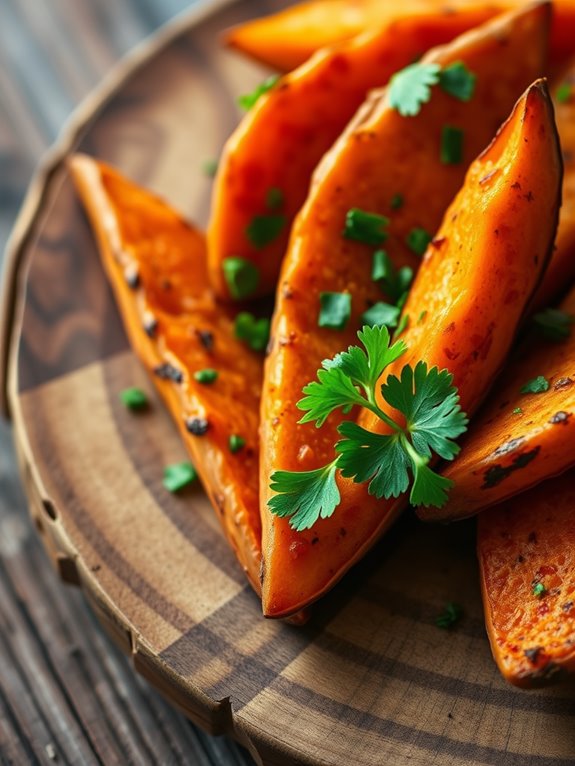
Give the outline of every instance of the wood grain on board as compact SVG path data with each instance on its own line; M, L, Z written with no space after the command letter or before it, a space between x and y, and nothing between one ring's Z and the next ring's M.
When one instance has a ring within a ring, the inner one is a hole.
M15 251L17 319L11 327L10 403L21 469L35 522L63 580L81 585L102 624L134 662L135 668L173 703L209 732L232 734L264 764L492 764L554 766L575 762L575 698L572 685L528 693L504 685L492 660L484 630L475 557L473 522L446 528L424 526L408 515L315 609L310 623L302 628L262 619L259 605L224 542L216 518L199 488L173 497L162 488L163 465L185 457L178 436L126 342L89 228L74 194L63 158L76 148L116 165L122 172L159 193L197 223L206 223L210 184L200 171L203 161L217 154L237 119L234 97L261 79L263 71L218 48L215 42L220 29L255 11L247 0L219 6L161 47L115 90L93 120L90 106L43 181L38 209L30 216L20 248ZM130 384L148 389L153 405L149 413L135 416L120 406L117 393ZM456 631L441 631L434 622L448 600L462 604L466 615Z

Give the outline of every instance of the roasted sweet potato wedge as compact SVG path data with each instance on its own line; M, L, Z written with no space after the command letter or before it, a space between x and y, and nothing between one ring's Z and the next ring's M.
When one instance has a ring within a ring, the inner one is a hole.
M562 203L555 251L534 300L534 309L541 309L553 304L566 290L575 278L575 57L552 84L551 90L554 100L556 120L563 153L564 173Z
M208 285L205 239L165 203L124 178L111 168L86 156L77 155L69 162L72 176L96 234L104 267L115 293L128 337L172 414L230 543L255 590L260 591L261 529L258 498L258 425L262 367L260 357L234 338L233 321L215 303ZM218 378L208 385L195 379L194 372L215 368ZM246 441L244 447L235 453L229 446L230 435L239 436Z
M256 267L258 279L253 285L251 295L271 294L275 291L282 259L286 251L292 222L306 199L313 170L341 133L371 89L385 85L391 75L409 64L434 45L445 43L487 18L487 11L472 11L426 18L424 23L417 17L407 17L382 30L366 34L317 53L313 59L280 80L276 86L261 96L225 144L213 190L211 216L207 234L211 283L219 296L225 300L233 299L223 266L227 258L240 257Z
M509 682L522 687L539 686L562 678L565 673L575 671L575 474L571 471L483 514L479 518L478 549L486 623L494 657L502 674Z
M301 65L318 49L350 38L365 31L394 24L398 19L408 18L411 24L431 27L444 24L445 17L450 16L452 24L457 25L461 14L478 14L476 23L525 4L525 0L453 0L447 5L441 0L404 0L400 4L381 0L310 0L296 5L276 14L248 22L230 30L225 37L226 43L254 59L281 71L289 71ZM575 0L554 0L555 13L552 31L552 59L560 62L575 52Z
M445 467L442 474L456 483L447 504L441 509L420 509L420 516L427 520L450 520L466 517L523 491L543 480L562 472L575 463L575 333L562 340L545 339L533 331L497 381L492 395L475 419L462 443L461 452L454 462ZM559 307L569 317L575 317L575 289ZM539 380L530 387L540 393L523 392L524 386Z
M551 101L544 81L538 81L528 89L495 139L470 167L463 187L445 215L443 226L427 251L403 313L411 318L403 336L409 351L389 372L397 374L404 363L422 360L453 372L464 409L471 412L476 408L506 356L518 324L548 262L556 230L561 188L562 166ZM365 486L338 479L342 500L333 517L321 520L308 532L295 532L285 519L266 514L269 476L273 469L309 470L332 460L338 418L333 418L318 430L299 424L294 404L299 397L297 381L305 380L303 354L286 355L285 349L298 349L301 332L295 329L294 316L309 318L313 309L300 272L293 271L287 284L291 291L279 301L288 307L274 318L275 345L267 363L262 406L262 429L267 450L262 461L263 553L263 612L269 616L287 615L321 596L390 525L407 501L405 497L381 502L368 495ZM316 330L305 339L308 346L315 339L313 350L321 353L325 345ZM369 414L359 419L366 428L382 431ZM353 340L346 334L341 346Z

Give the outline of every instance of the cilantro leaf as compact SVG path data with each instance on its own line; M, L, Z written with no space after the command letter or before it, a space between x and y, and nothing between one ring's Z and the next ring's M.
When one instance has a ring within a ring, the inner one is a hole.
M426 463L421 463L414 468L414 482L411 489L410 496L410 503L415 506L427 506L442 507L448 499L448 492L455 483L451 480L439 475L431 470Z
M272 497L269 502L269 508L272 513L280 517L290 517L290 525L296 532L311 528L319 518L327 518L331 516L340 502L340 496L335 477L336 469L335 462L328 465L313 471L301 472L277 471L272 474L270 488L278 494Z
M430 100L431 94L431 87L439 82L441 67L437 64L431 63L427 64L418 62L410 65L392 76L389 83L389 104L403 116L414 116L418 114L422 105Z
M452 439L457 438L466 430L468 419L459 406L459 397L452 385L453 377L447 370L439 371L437 367L428 370L426 362L419 361L414 370L411 366L404 366L400 378L391 375L381 389L382 395L387 403L405 416L409 434L415 448L420 455L429 458L433 450L442 458L450 460L459 452L459 448Z
M341 407L344 413L348 413L354 405L363 405L365 401L349 377L336 367L328 370L322 369L317 372L318 381L309 383L303 390L305 397L298 401L296 406L307 413L298 422L303 423L316 421L316 427L321 427L329 415L336 409Z
M460 100L466 102L470 101L474 93L477 76L469 70L462 61L458 61L449 65L442 70L439 77L439 84L442 90Z
M409 487L408 460L400 439L400 434L384 435L368 431L354 422L349 421L341 424L338 428L339 433L346 438L335 445L339 457L336 464L344 477L351 478L360 483L370 480L368 492L378 498L398 497Z

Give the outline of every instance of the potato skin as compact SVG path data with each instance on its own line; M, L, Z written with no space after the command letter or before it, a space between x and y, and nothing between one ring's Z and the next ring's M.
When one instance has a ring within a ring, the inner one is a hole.
M133 348L146 368L173 417L231 546L254 589L260 593L261 531L258 498L258 425L262 370L261 358L235 339L232 319L214 301L207 278L205 241L203 235L189 225L165 203L126 179L110 167L83 155L77 155L69 162L72 176L97 238L103 264L115 294L125 328ZM193 372L207 368L217 368L220 377L211 385L203 385L194 379ZM182 375L181 383L161 377L154 370L168 363ZM191 434L185 424L196 418L209 422L208 430L203 436ZM230 434L240 434L246 441L245 448L233 455L228 446Z
M526 68L535 76L543 69L550 7L545 3L495 22L429 54L424 60L445 64L462 59L478 76L476 95L467 105L438 90L416 117L404 118L388 107L385 91L373 95L317 169L309 198L295 223L276 298L270 353L266 361L261 423L262 438L261 483L264 570L263 591L264 614L281 617L317 599L337 581L391 523L405 502L402 498L386 504L368 495L364 488L339 480L342 502L332 518L318 522L311 531L295 533L286 520L273 517L266 508L270 497L269 478L273 470L312 470L333 460L340 414L333 414L320 430L309 424L297 424L302 412L296 408L304 384L314 379L321 362L356 341L363 311L384 297L379 286L371 280L371 252L374 248L341 237L346 212L353 207L390 216L389 235L384 247L397 266L408 264L416 268L421 260L404 243L410 230L419 225L434 234L447 207L464 180L467 164L485 147L531 79L525 80ZM353 295L352 313L347 327L342 332L317 327L319 298L322 291L349 292ZM466 137L465 158L461 165L443 166L439 158L440 133L445 122L463 127ZM546 253L541 252L538 265L526 261L531 284L525 299L529 297L543 267ZM396 193L404 195L405 205L393 216L389 202ZM442 294L447 306L453 295L446 287ZM424 306L408 310L417 319ZM496 93L490 85L493 76L499 81ZM518 314L524 309L517 296ZM502 75L509 78L503 87Z

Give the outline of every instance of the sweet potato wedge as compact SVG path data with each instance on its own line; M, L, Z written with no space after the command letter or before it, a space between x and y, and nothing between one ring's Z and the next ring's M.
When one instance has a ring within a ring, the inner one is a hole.
M563 153L564 171L562 202L555 251L534 300L534 309L541 309L553 304L565 291L575 278L575 57L553 83L551 90L554 100L556 120Z
M566 673L575 671L575 474L571 471L481 515L478 527L478 552L486 623L494 657L501 672L507 681L522 687L539 686L562 678Z
M227 44L262 63L282 71L289 71L301 65L318 49L349 39L365 31L393 24L399 19L408 18L412 24L428 26L443 23L445 16L450 15L455 24L460 13L478 14L478 23L493 16L525 4L525 0L453 0L447 5L441 0L404 0L400 3L378 0L312 0L299 4L273 15L253 20L231 29L224 38ZM553 61L561 61L575 52L575 0L555 0L551 50Z
M70 162L71 173L96 235L104 267L115 293L129 339L172 414L230 543L255 590L260 591L261 528L258 499L258 427L262 366L260 358L235 339L232 320L215 303L208 285L204 238L166 204L126 179L113 169L86 156L76 155ZM193 372L207 368L218 370L218 379L209 386L196 381ZM233 433L245 439L245 447L233 454L227 442Z
M489 148L471 165L463 187L446 214L438 236L429 247L403 312L413 317L403 336L409 351L389 372L397 374L405 362L422 360L453 372L464 410L475 410L506 355L518 324L547 263L555 235L560 197L562 166L552 106L544 81L538 81L528 89ZM294 405L300 395L295 381L310 379L302 354L294 354L302 334L294 329L294 316L309 318L312 312L300 273L292 272L300 281L296 289L289 281L290 294L279 299L289 307L274 317L275 347L267 361L262 404L262 431L267 449L262 459L263 595L264 614L282 617L320 597L365 551L393 521L406 503L405 496L390 501L376 501L363 486L337 478L342 500L333 517L321 520L308 532L294 532L286 520L267 513L269 475L273 469L309 470L332 460L338 418L331 417L320 430L299 424ZM316 353L323 352L325 342L316 331L305 339ZM370 416L361 415L363 426L380 431ZM353 341L350 332L340 344Z
M240 257L252 263L260 276L252 294L274 293L282 260L287 248L291 224L306 199L313 170L343 130L371 89L385 85L392 74L408 65L431 47L448 42L461 33L485 20L489 14L483 9L425 18L425 24L417 16L401 19L384 30L368 33L317 53L311 60L283 78L274 88L262 95L225 144L213 189L211 215L207 233L210 277L216 293L225 300L233 299L224 276L223 263L228 257ZM254 222L267 220L279 222L269 241L262 243L251 233Z
M420 516L426 520L452 520L469 516L525 490L541 481L564 471L575 463L575 334L560 342L539 338L534 332L521 346L512 362L497 380L495 390L471 425L468 433L463 440L460 455L441 472L455 483L447 504L441 509L419 509ZM536 393L522 393L522 386L540 377L544 378L549 389ZM572 290L559 308L568 315L575 317L575 290Z

